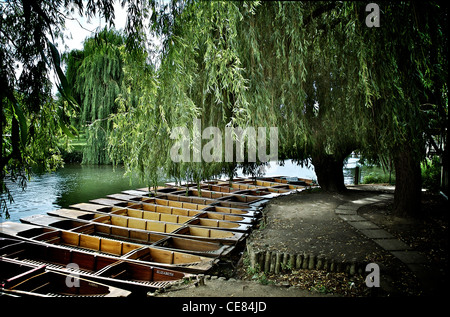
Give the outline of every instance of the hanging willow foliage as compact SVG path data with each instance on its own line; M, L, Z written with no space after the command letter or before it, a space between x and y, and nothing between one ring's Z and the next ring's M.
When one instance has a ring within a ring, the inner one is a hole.
M108 122L108 117L117 111L116 99L121 90L121 83L123 79L123 68L124 64L121 52L121 48L125 43L124 38L118 31L105 29L93 37L86 40L82 52L78 51L69 55L67 75L73 84L76 96L80 99L81 111L80 122L85 128L87 143L84 148L83 157L83 163L90 164L106 164L110 162L109 156L106 149L108 135L112 127Z
M153 22L159 26L155 28L164 39L161 65L156 74L157 84L154 100L138 103L136 107L152 107L160 109L154 123L163 127L164 133L156 134L164 163L157 159L147 165L141 162L134 167L142 171L147 169L154 170L154 166L164 166L170 177L199 180L224 173L233 175L239 164L223 162L174 163L170 160L169 151L175 141L168 137L172 129L179 126L188 128L193 149L194 130L193 119L200 118L202 127L215 126L223 132L226 126L278 127L279 131L280 157L293 159L305 164L313 154L338 156L341 161L353 150L359 146L356 130L364 117L358 115L359 106L369 105L371 92L367 88L365 56L358 53L362 42L356 15L356 6L352 4L328 2L313 3L285 2L204 2L188 1L171 3L158 9L155 4ZM131 140L139 149L145 141L149 146L157 140L142 139L147 135L143 131ZM135 117L129 122L141 122L149 117ZM142 160L130 157L123 160L133 162ZM129 135L135 127L125 128ZM354 69L363 69L362 74ZM112 144L117 145L117 140L112 140Z
M127 142L120 138L109 139L112 153L121 153L123 161L144 175L149 171L154 175L161 167L171 177L196 181L223 173L234 174L238 164L223 162L173 163L168 152L176 140L170 139L170 132L176 127L186 127L190 135L190 151L194 148L195 118L200 118L202 127L213 126L222 130L227 126L277 127L279 131L279 156L307 164L312 157L316 162L332 160L338 168L350 151L359 150L373 156L385 153L392 156L409 137L415 141L413 147L419 152L422 139L420 105L430 95L442 90L442 80L447 74L436 66L446 62L443 53L430 53L433 45L445 43L446 34L438 21L413 4L405 3L380 2L386 25L379 28L368 28L365 23L366 16L365 3L324 1L316 2L284 2L172 1L166 4L151 0L152 14L152 31L163 39L161 63L157 70L138 75L129 73L131 83L134 79L142 80L135 91L129 86L130 95L123 100L124 112L113 119L118 135L130 136ZM426 87L436 82L439 87ZM436 3L424 7L437 8ZM138 97L130 97L134 92Z
M121 95L121 112L113 118L115 132L110 139L110 147L116 161L123 160L130 171L137 170L154 185L162 166L167 176L180 180L198 180L221 174L225 165L233 171L237 164L225 164L217 162L188 162L174 163L170 157L170 150L176 141L170 138L171 131L177 127L187 127L190 132L190 151L194 150L194 119L200 119L202 127L214 126L224 131L226 125L233 126L247 122L250 115L245 93L247 81L244 77L243 70L238 54L237 37L237 26L242 17L238 3L230 2L194 2L179 13L174 9L173 14L178 16L176 20L168 19L163 23L174 23L166 28L171 30L172 34L166 34L163 56L160 67L156 73L149 69L144 69L127 72L124 82L132 83L128 89L129 93ZM140 94L135 105L131 101L137 92ZM127 126L126 121L133 123Z

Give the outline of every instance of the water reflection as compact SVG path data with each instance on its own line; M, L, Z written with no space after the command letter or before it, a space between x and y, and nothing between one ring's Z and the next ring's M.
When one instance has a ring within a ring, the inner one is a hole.
M113 169L112 166L84 166L77 164L68 164L63 168L59 169L55 172L34 175L27 183L27 187L23 191L15 185L10 186L10 190L14 198L14 204L8 204L11 221L19 221L20 218L35 214L41 214L59 208L65 208L72 204L84 202L110 194L116 193L131 188L146 187L145 183L141 182L136 178L131 179L124 177L122 168ZM5 221L4 216L0 220Z

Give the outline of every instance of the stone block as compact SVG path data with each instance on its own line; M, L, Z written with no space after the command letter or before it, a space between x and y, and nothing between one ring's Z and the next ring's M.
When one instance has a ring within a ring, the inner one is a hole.
M378 229L380 228L371 222L369 221L359 221L357 222L346 222L355 228L359 230L366 229Z
M335 213L339 215L355 215L357 214L357 210L355 209L356 210L344 209L339 209L339 208L335 210Z
M390 233L383 229L364 229L360 230L360 232L367 237L373 239L387 239L394 238L394 236Z
M367 220L363 217L358 215L349 215L345 214L343 215L339 215L339 217L345 221L365 221Z
M390 251L394 251L407 250L411 249L411 247L402 241L397 239L374 239L374 241L384 249Z
M403 262L403 263L408 264L419 264L426 263L426 257L421 254L417 251L392 251L391 253Z

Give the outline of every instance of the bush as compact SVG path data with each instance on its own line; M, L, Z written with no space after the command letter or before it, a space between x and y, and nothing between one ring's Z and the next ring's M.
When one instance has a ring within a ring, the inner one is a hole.
M433 192L438 192L440 188L441 165L438 156L434 156L431 160L427 158L424 162L421 163L422 187L427 189Z
M385 183L389 183L389 174L383 174L375 172L371 172L369 173L363 177L363 181L361 182L364 184L370 184ZM395 176L394 178L392 174L391 176L391 183L395 183Z
M65 163L81 163L83 158L83 154L82 151L73 150L69 152L69 151L62 149L61 151L62 157Z

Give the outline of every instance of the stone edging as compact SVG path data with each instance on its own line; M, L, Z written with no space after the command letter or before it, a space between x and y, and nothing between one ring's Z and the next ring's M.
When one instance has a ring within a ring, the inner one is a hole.
M345 203L339 206L335 209L335 214L362 234L376 243L382 248L393 255L408 266L413 271L417 270L417 266L426 263L426 258L417 251L412 250L410 246L402 241L394 237L392 234L376 225L362 216L357 215L357 210L362 206L388 200L393 198L393 194L380 194L373 197L369 197Z

